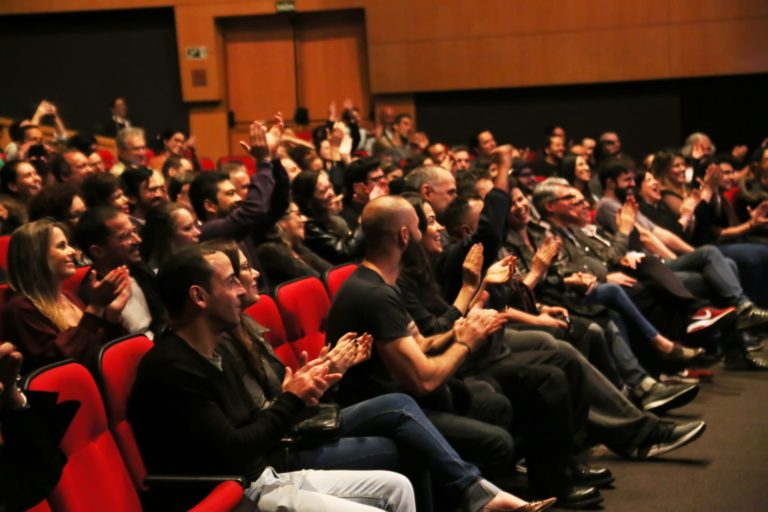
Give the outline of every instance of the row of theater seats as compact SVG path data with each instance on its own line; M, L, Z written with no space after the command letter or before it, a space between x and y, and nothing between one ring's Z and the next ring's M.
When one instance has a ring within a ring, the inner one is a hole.
M219 158L215 163L213 159L206 157L197 157L202 171L213 171L220 167L224 164L232 161L236 161L243 164L251 176L255 171L256 167L256 163L255 159L247 155L239 155L235 156L224 156ZM97 151L105 165L108 172L117 161L115 155L109 149L99 149ZM151 150L147 150L145 162L149 162L156 155Z
M249 504L243 499L243 486L248 483L239 476L204 477L185 475L148 475L126 414L126 405L140 360L154 343L143 335L129 335L104 344L99 356L99 385L83 366L71 361L66 361L43 368L26 377L24 385L27 390L57 392L59 402L76 399L81 405L62 441L61 448L68 460L61 480L49 497L30 511L36 512L51 511L63 512L107 510L119 512L136 512L142 509L140 496L147 496L150 490L175 486L217 486L204 499L190 509L196 512L223 512L248 509ZM263 295L258 303L248 308L245 312L271 331L265 336L286 365L296 368L300 352L306 351L311 359L317 356L325 342L324 325L331 299L343 282L357 268L353 263L330 269L325 277L326 287L318 278L304 278L283 284L275 291L275 299Z

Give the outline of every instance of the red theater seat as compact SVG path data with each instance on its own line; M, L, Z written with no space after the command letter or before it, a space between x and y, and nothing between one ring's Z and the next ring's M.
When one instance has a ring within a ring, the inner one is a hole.
M7 276L8 269L7 264L8 252L8 248L11 236L12 235L2 235L0 238L0 267L5 271Z
M141 504L135 487L107 424L103 403L94 379L85 367L69 360L42 368L26 378L26 389L58 393L59 402L73 400L80 402L80 406L61 443L61 449L68 459L60 481L47 500L51 510L58 512L83 511L137 512L141 510ZM195 511L232 511L242 499L242 488L235 482L225 482L214 489Z
M276 299L286 330L288 340L297 352L306 351L310 360L316 358L325 344L325 332L324 323L330 308L330 301L324 286L318 278L310 277L299 279L285 283L277 287L275 294Z
M340 287L349 276L354 272L358 264L350 263L337 266L328 270L325 275L324 279L328 290L329 296L332 301Z
M83 267L78 267L73 275L65 280L62 284L62 290L71 293L69 294L77 295L81 284L83 280L90 270L92 266L81 266Z
M294 370L298 369L298 359L293 347L291 347L287 341L285 330L281 316L276 304L272 298L265 295L261 295L258 302L248 307L244 312L262 326L269 329L269 332L265 333L264 337L274 350L283 363Z

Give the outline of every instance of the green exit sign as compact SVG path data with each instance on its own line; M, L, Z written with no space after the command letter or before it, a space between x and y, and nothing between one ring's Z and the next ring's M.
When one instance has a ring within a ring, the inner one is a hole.
M276 0L276 12L288 12L295 11L295 0Z

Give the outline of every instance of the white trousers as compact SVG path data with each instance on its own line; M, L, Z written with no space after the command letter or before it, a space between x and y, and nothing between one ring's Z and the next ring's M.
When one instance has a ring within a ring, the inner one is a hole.
M267 512L370 512L377 510L385 510L389 512L414 512L416 509L413 489L408 479L402 475L391 471L305 470L278 474L269 466L244 494L256 502L260 511Z

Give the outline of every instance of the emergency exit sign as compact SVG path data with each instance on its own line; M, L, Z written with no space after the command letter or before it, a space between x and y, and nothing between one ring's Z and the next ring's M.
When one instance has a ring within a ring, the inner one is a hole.
M290 12L295 11L295 0L276 0L276 12Z

